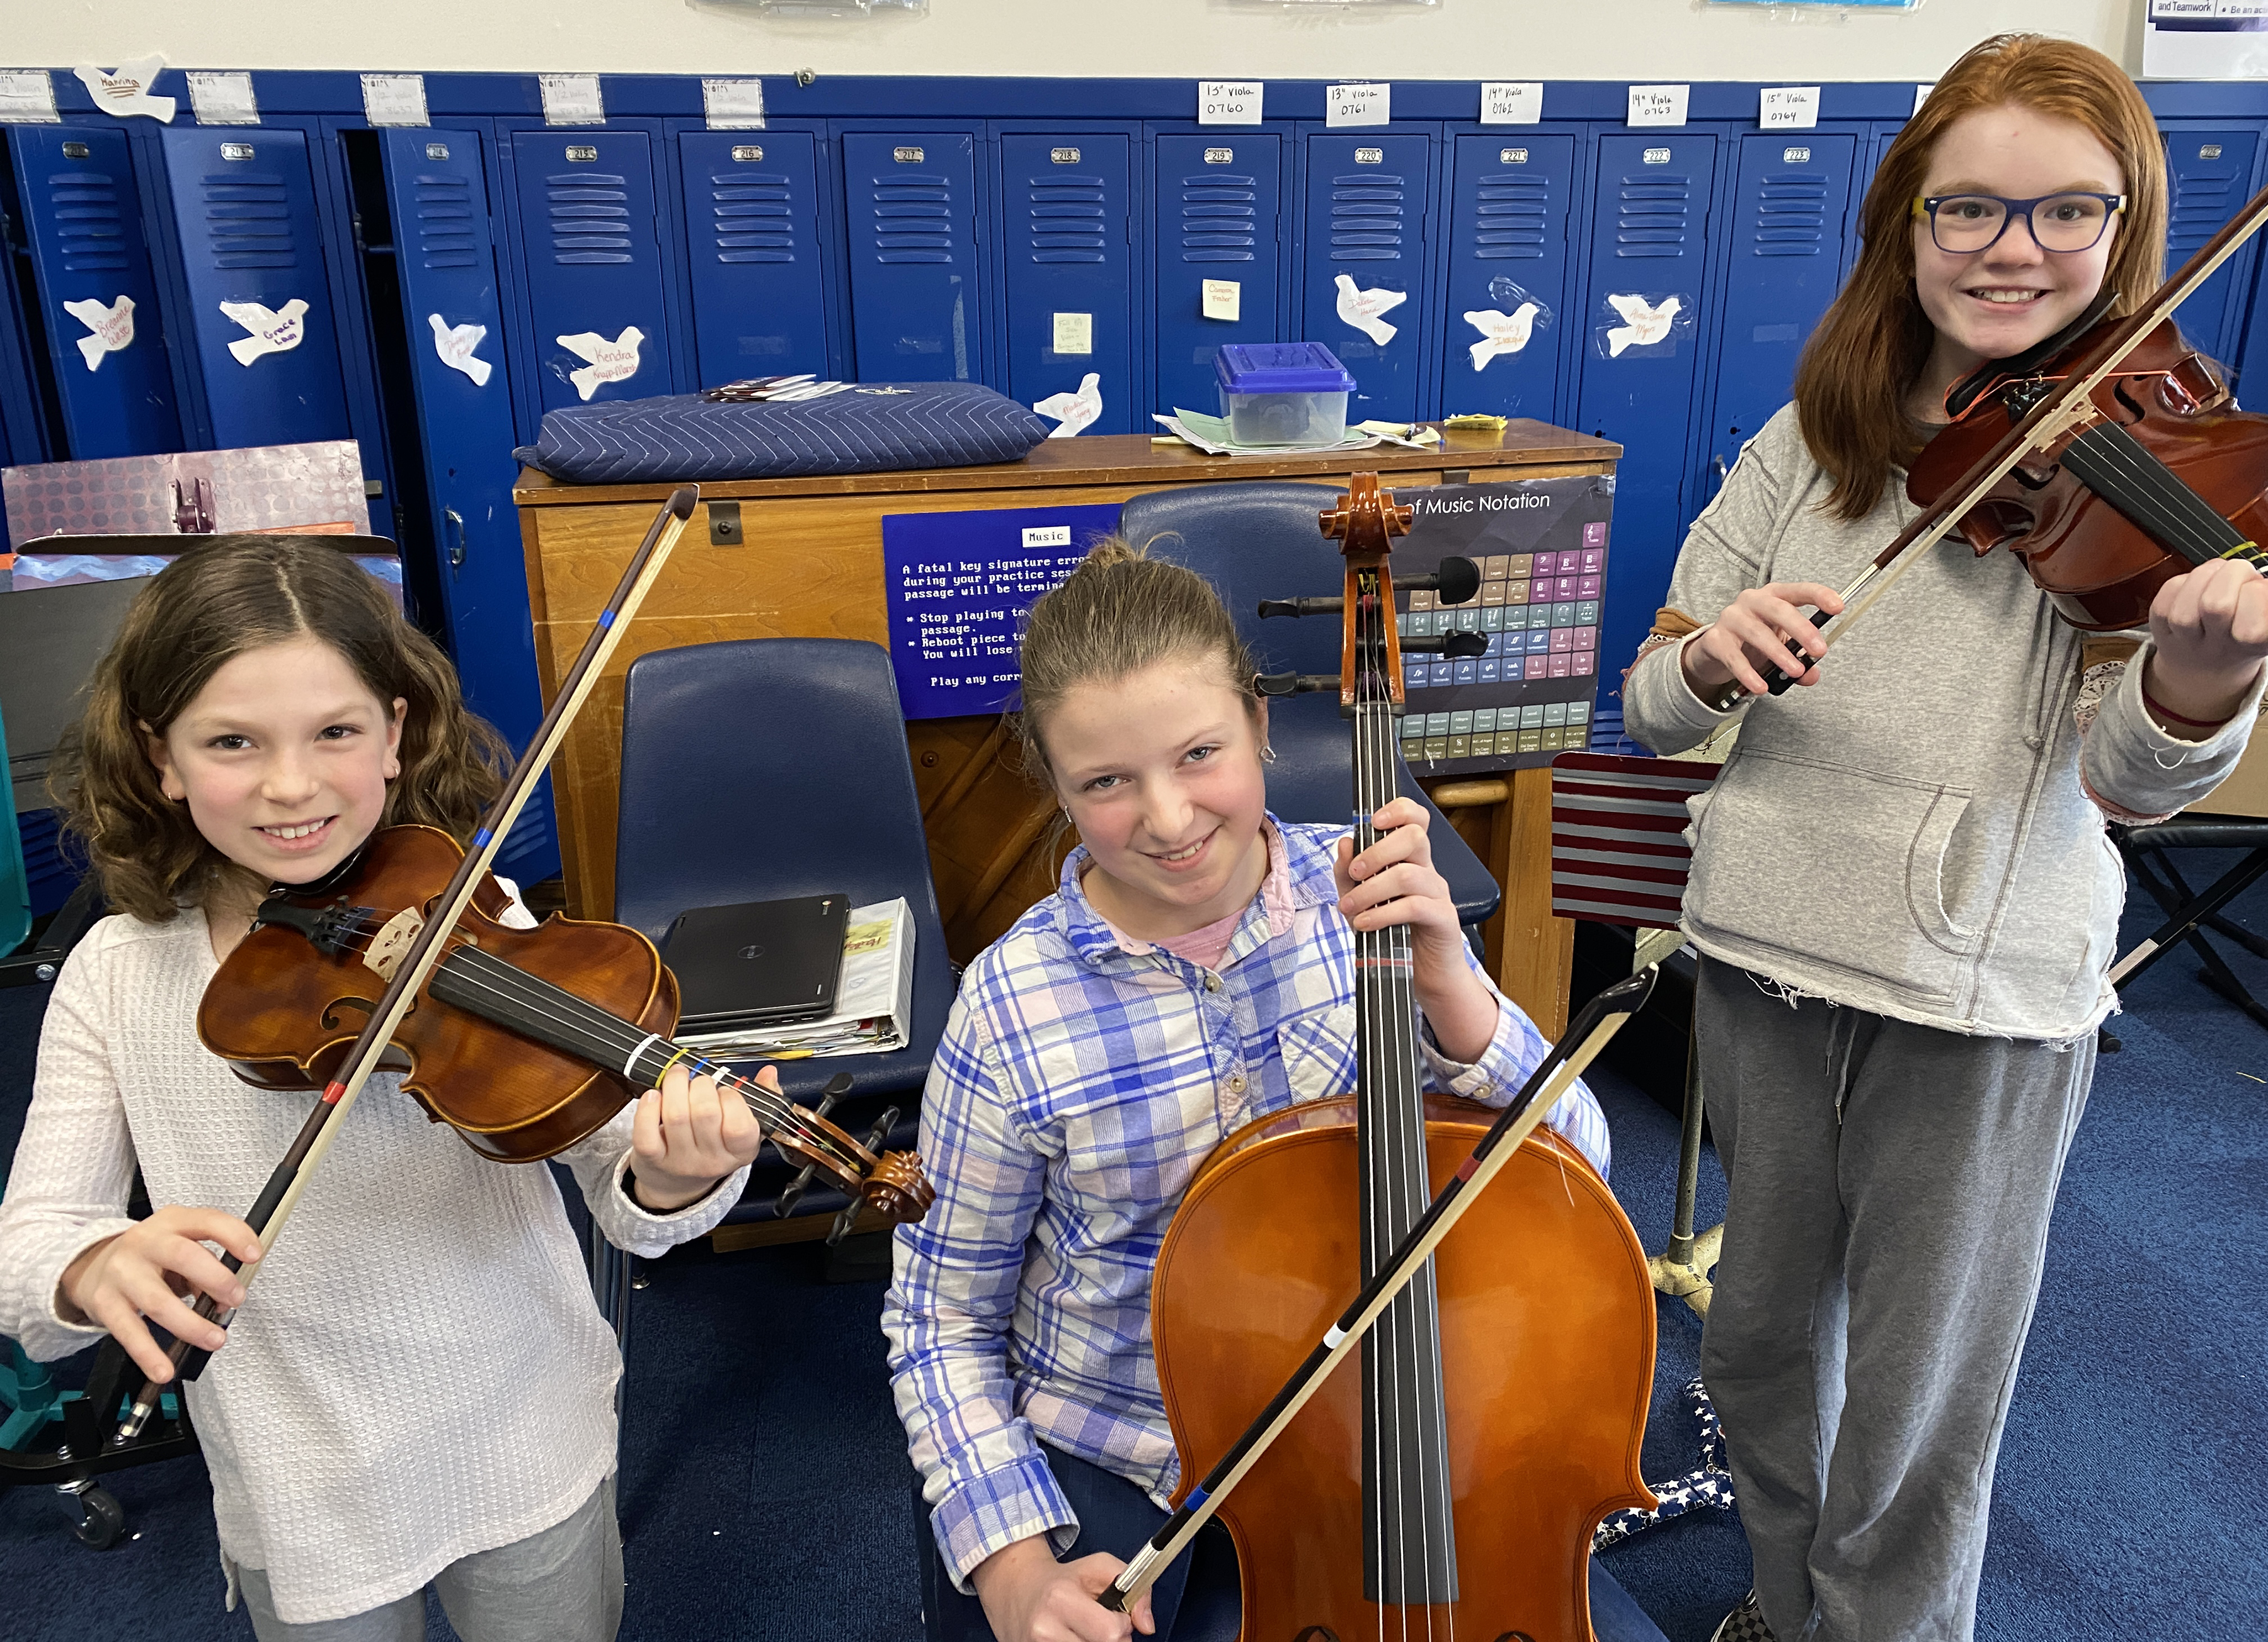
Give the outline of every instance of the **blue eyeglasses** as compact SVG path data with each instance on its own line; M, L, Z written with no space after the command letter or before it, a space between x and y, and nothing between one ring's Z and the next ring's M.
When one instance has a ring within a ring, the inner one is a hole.
M2066 254L2088 250L2100 241L2112 217L2125 210L2125 195L2088 192L2066 192L2029 199L2012 199L1977 193L1916 197L1911 215L1929 220L1933 241L1940 249L1956 255L1977 253L1993 247L2016 217L2023 217L2036 242L2043 251Z

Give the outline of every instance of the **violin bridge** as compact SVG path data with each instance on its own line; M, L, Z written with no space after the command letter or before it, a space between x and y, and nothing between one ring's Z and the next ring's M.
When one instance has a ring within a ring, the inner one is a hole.
M363 955L363 963L389 984L424 924L422 913L416 908L407 908L397 913L376 933Z

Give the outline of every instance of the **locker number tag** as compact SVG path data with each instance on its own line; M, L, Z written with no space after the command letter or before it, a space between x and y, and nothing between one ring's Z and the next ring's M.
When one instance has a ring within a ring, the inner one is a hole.
M89 372L98 370L106 354L125 349L134 341L134 304L129 296L122 294L108 306L92 298L63 303L63 310L85 326L91 334L76 340Z
M145 116L170 124L177 107L176 99L150 95L149 89L163 68L163 56L153 55L108 70L90 64L77 66L74 71L100 110L116 117Z
M228 350L241 365L250 367L257 359L269 354L291 350L298 347L306 335L303 321L309 305L303 299L293 298L280 310L272 310L257 302L222 302L218 305L224 314L250 334L228 343Z
M60 122L51 77L46 70L0 70L0 121L55 123Z
M1092 313L1057 312L1052 314L1052 351L1057 355L1086 356L1093 353L1092 339L1093 327Z
M1763 87L1760 92L1759 126L1764 129L1807 129L1817 127L1821 93L1819 86Z
M1198 86L1198 123L1202 126L1260 125L1263 117L1263 82L1200 81Z
M1335 84L1327 87L1327 128L1366 127L1388 124L1390 120L1390 85L1387 83L1361 83L1354 84Z
M447 326L438 312L428 316L437 353L442 363L468 377L476 387L484 387L492 371L491 364L476 357L475 350L486 334L486 327L468 322L453 327Z
M423 74L382 74L366 73L360 76L366 122L374 127L426 127L430 122Z
M1543 83L1482 83L1481 124L1538 124L1543 119Z
M1241 284L1238 281L1206 279L1202 282L1202 313L1204 319L1236 322L1241 320Z
M1631 85L1627 89L1627 124L1632 127L1683 127L1686 122L1690 86L1684 85Z
M588 401L601 384L622 380L633 376L639 367L639 349L644 335L636 326L629 326L612 342L594 332L556 336L556 343L588 363L567 374L583 401Z

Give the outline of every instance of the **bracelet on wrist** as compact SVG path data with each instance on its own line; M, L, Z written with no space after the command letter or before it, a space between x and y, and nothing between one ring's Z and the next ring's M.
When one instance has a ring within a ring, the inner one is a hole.
M2198 719L2174 711L2153 697L2145 686L2140 692L2145 707L2154 718L2176 723L2188 727L2205 730L2217 729L2229 721L2227 716L2214 719Z

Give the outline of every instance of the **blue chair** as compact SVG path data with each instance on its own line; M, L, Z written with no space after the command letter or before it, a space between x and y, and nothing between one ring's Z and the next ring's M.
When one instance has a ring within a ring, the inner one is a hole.
M809 1107L838 1073L852 1080L830 1116L861 1140L887 1106L901 1113L887 1145L907 1149L915 1144L918 1101L956 985L934 891L896 687L887 652L869 641L781 638L711 644L647 653L630 666L625 689L615 917L659 940L679 914L693 908L841 892L858 906L903 896L912 911L916 945L913 1013L908 1046L893 1053L779 1062L780 1085L792 1099ZM793 1173L768 1146L731 1221L771 1219L774 1201ZM836 1212L846 1197L817 1183L796 1206L797 1216Z
M1139 495L1124 504L1120 530L1128 540L1205 575L1219 591L1262 671L1332 674L1340 669L1342 626L1335 618L1257 620L1256 607L1263 599L1338 595L1344 588L1344 562L1336 546L1317 531L1318 512L1331 506L1338 489L1299 483L1256 482L1181 487ZM1345 822L1351 815L1353 777L1351 730L1331 694L1278 697L1270 703L1270 740L1278 756L1266 777L1270 806L1285 821ZM1486 922L1501 902L1501 887L1397 760L1400 791L1424 802L1433 816L1429 830L1435 860L1467 928Z

